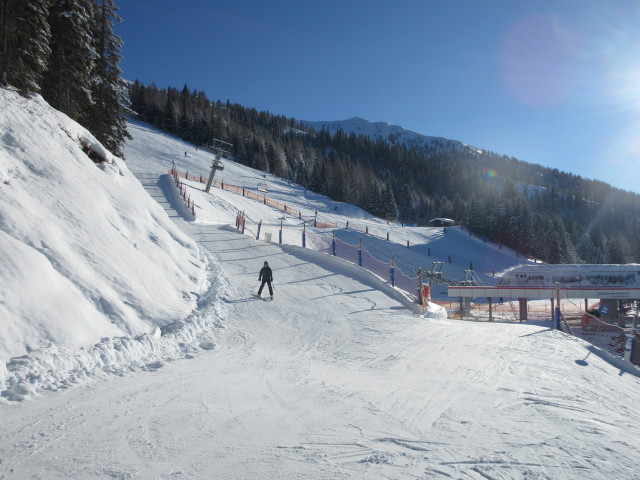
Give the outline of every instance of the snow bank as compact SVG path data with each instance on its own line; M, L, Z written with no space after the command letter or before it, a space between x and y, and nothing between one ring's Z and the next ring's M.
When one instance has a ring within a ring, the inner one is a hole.
M87 130L52 108L38 95L27 100L9 89L0 90L0 259L0 391L4 389L9 374L6 365L11 357L21 356L50 345L57 351L71 352L99 343L101 338L141 336L187 316L194 307L204 281L204 263L196 244L173 224L165 212L145 191L123 161L107 152ZM96 165L88 156L105 160Z
M66 388L81 381L87 377L94 377L104 374L115 374L120 375L128 371L145 370L155 370L162 367L165 363L181 358L191 358L201 350L211 350L216 347L215 332L222 327L223 305L220 295L228 289L227 276L218 265L211 264L209 274L209 289L199 300L200 307L183 320L178 320L163 327L156 327L152 330L135 337L103 337L99 342L73 351L52 343L25 356L13 358L4 367L4 385L1 391L2 397L10 401L17 401L28 398L41 391L54 391Z
M417 313L420 310L416 303L407 298L405 294L363 268L359 266L328 254L309 249L284 244L279 246L283 251L305 262L319 265L332 272L355 280L376 290L383 292L391 298L404 305L409 309Z

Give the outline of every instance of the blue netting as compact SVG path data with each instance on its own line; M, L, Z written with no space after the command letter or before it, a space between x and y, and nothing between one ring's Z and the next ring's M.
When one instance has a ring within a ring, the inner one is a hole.
M380 261L371 255L367 250L363 249L362 252L362 266L367 269L386 281L390 282L390 272L389 265L385 263Z
M394 272L395 282L395 286L401 290L402 290L417 298L418 282L417 277L410 277L406 275L400 270L396 267Z
M380 259L386 257L387 252L378 250L372 245L374 253L362 247L362 267L372 272L391 285L390 263ZM394 286L417 299L418 282L417 277L406 276L396 264L394 268ZM335 256L352 263L358 265L358 258L359 246L350 244L335 237ZM316 235L311 229L307 229L307 247L332 255L334 250L331 240ZM283 243L298 242L301 231L297 229L291 229L283 228ZM258 224L246 219L245 228L245 235L255 238L257 233ZM276 237L271 240L276 243L280 237ZM313 235L314 241L309 241Z
M358 264L358 246L350 245L340 240L336 239L336 256L353 263Z

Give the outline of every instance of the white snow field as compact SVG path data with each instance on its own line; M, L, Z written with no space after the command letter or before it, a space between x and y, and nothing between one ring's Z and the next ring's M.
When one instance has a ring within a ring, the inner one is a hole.
M26 100L7 90L0 90L0 282L1 390L0 405L0 479L158 479L181 478L210 479L627 479L640 478L640 380L635 369L580 340L549 329L547 323L479 323L417 316L404 296L361 268L309 249L265 243L237 233L233 226L236 209L278 225L282 213L217 188L206 198L196 183L188 187L197 201L196 222L190 220L166 172L171 163L206 170L212 156L133 121L126 163L103 152L110 162L97 168L77 146L79 138L101 150L89 134L38 98ZM458 232L460 246L473 253L479 269L504 269L519 258ZM267 303L249 295L265 259L274 269L275 300ZM333 203L308 193L315 206L308 208L302 189L272 191L300 209L332 211ZM244 174L248 182L262 175L225 160L225 179ZM346 220L383 224L354 207L339 205ZM438 239L435 231L422 234Z

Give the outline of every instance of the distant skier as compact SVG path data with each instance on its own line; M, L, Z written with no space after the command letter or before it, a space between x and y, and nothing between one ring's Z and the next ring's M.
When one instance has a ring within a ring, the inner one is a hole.
M265 261L263 266L259 273L259 281L262 281L261 285L258 291L258 296L261 296L261 293L264 287L265 283L268 285L269 292L272 300L273 298L273 293L272 282L273 280L272 271L267 261Z

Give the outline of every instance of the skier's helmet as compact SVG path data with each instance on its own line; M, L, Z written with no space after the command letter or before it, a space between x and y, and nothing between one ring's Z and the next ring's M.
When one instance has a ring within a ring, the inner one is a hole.
M264 266L268 266L268 262L266 260L264 263Z

